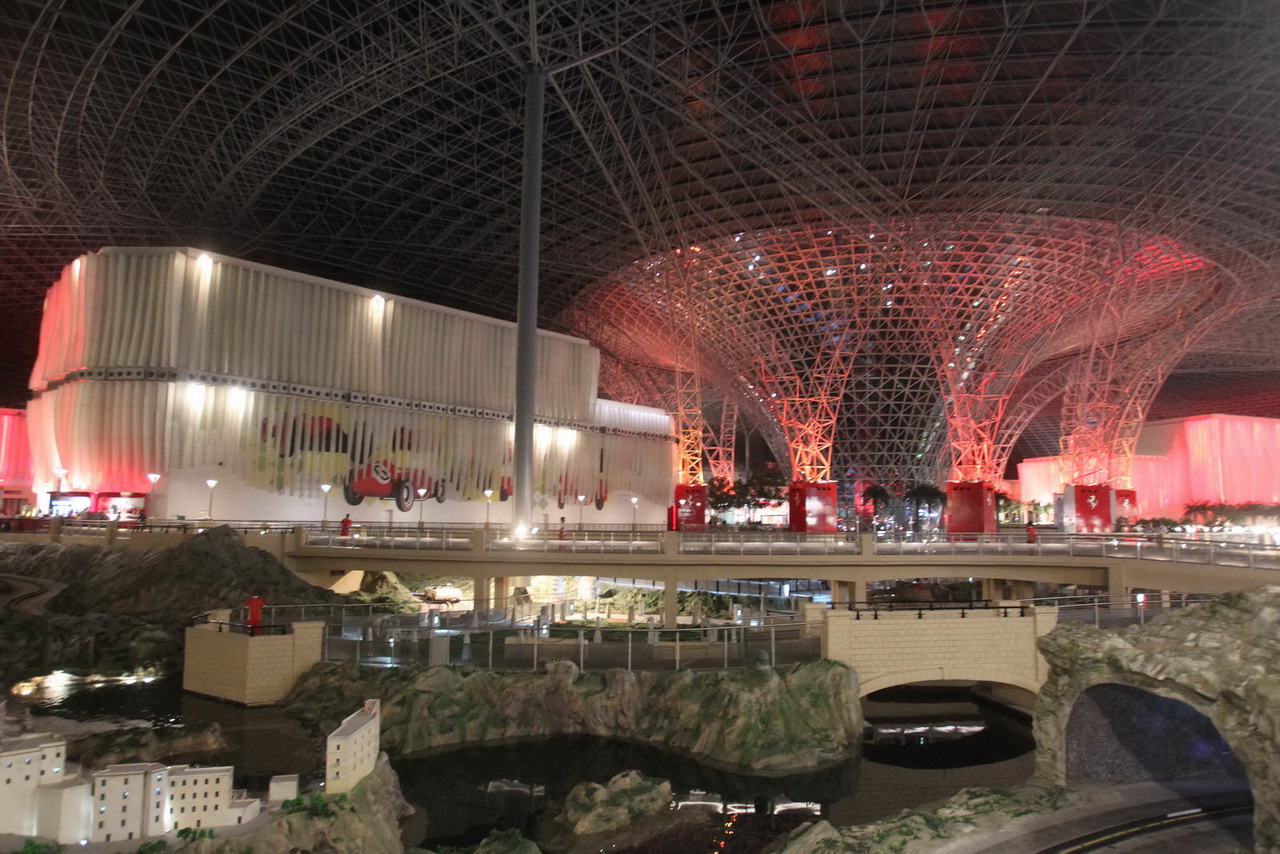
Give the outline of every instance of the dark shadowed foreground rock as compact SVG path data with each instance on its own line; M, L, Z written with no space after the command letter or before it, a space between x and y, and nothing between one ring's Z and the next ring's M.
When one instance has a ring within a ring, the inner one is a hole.
M168 760L172 757L189 757L222 749L226 746L219 724L212 722L197 722L184 725L154 728L142 727L112 730L75 739L68 744L68 758L89 769L100 769L112 764Z
M226 526L191 536L175 547L140 551L118 546L0 543L0 572L63 583L66 587L48 602L45 614L34 615L7 609L0 618L0 679L7 683L57 670L111 675L140 671L156 673L176 671L181 659L182 629L193 615L216 608L241 606L251 595L261 595L270 605L345 601L341 597L302 581L266 551L246 545L239 535Z
M548 662L546 673L470 671L447 668L372 669L334 663L318 664L300 679L283 705L289 713L321 731L331 730L359 697L382 697L383 746L391 752L408 753L447 745L558 734L585 734L641 741L693 755L703 760L770 773L785 773L819 767L856 754L862 729L855 674L843 665L822 661L780 668L720 671L632 672L620 670L581 674L571 661Z
M1103 687L1097 699L1112 703L1117 695L1132 704L1134 692L1113 689L1124 686L1183 703L1209 720L1247 772L1255 803L1255 851L1280 853L1280 585L1224 594L1211 602L1164 615L1147 624L1118 631L1103 631L1077 624L1060 625L1038 642L1051 670L1036 705L1037 776L1046 785L1068 782L1068 730L1074 708L1090 688ZM1141 748L1113 733L1109 749L1121 751ZM1120 733L1126 720L1112 712L1114 733ZM1114 762L1108 772L1119 772L1125 763ZM1105 714L1090 718L1105 724ZM1091 733L1096 740L1107 734ZM1095 702L1079 703L1082 709Z
M804 825L766 848L768 854L912 854L926 854L939 848L943 841L1001 829L1016 819L1059 810L1069 801L1065 789L1025 786L1012 789L996 790L977 787L965 789L936 807L905 810L895 817L863 826L837 828L825 821Z

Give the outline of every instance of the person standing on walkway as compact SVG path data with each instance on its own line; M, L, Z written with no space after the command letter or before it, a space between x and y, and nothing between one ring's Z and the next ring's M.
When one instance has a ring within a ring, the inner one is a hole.
M345 537L350 535L352 522L349 514L346 514L340 524L340 536Z

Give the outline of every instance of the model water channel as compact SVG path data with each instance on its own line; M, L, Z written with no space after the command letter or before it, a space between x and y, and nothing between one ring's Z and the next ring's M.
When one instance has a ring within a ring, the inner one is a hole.
M659 850L716 850L748 854L803 822L823 818L838 826L868 823L949 796L967 786L1005 787L1025 783L1032 773L1034 745L1027 717L975 698L964 686L905 686L880 692L863 702L867 726L862 757L806 774L763 777L713 767L682 755L640 744L588 737L564 736L439 750L398 757L394 762L406 799L418 809L404 827L406 844L437 847L475 845L493 829L515 828L530 836L544 812L581 781L603 783L624 769L670 780L678 808L716 814L717 820L673 831L688 838L668 838L616 852ZM209 721L218 722L228 743L226 750L189 758L205 764L234 764L238 787L263 788L273 773L298 773L315 780L322 774L323 737L308 733L277 709L247 709L183 693L177 679L147 683L73 684L51 695L22 698L35 716L52 714L82 720L125 718L160 726Z

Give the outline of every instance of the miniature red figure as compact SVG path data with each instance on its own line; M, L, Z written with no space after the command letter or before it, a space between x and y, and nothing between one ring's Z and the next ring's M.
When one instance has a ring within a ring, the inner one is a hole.
M340 526L340 536L346 537L350 534L352 523L350 516L347 513L341 521Z
M251 636L257 636L259 633L259 628L261 621L261 617L264 600L255 594L246 601L247 614L246 625Z

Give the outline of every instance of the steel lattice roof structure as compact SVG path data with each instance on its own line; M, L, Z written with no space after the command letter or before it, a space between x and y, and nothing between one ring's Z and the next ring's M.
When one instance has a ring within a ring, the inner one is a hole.
M1280 8L1268 0L863 0L716 2L709 0L484 0L234 3L203 0L10 0L0 14L0 269L11 363L0 401L21 403L45 287L75 255L106 245L192 245L505 318L514 316L523 157L525 67L554 67L547 94L541 270L543 324L591 338L605 352L604 390L622 399L669 406L722 449L737 412L799 476L902 484L999 477L1024 433L1035 447L1059 443L1078 482L1121 480L1137 427L1169 377L1212 376L1221 401L1238 373L1256 406L1256 387L1280 373Z

